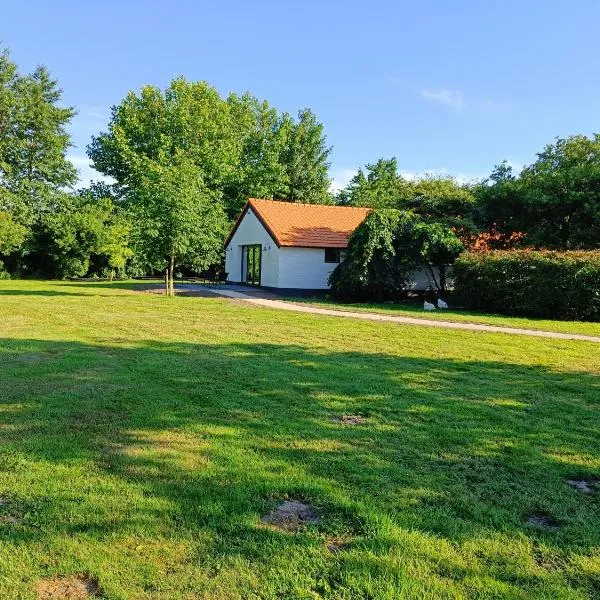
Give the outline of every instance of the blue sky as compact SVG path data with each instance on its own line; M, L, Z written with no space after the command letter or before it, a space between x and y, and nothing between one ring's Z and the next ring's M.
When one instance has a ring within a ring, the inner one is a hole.
M517 167L534 161L535 153L556 136L600 131L600 53L598 49L599 1L567 0L383 2L325 1L278 2L124 1L83 2L31 0L27 2L4 0L0 38L24 72L41 63L46 64L64 88L64 101L80 111L71 128L74 142L70 155L86 180L90 175L84 152L90 136L106 127L110 108L128 92L148 83L164 87L174 76L207 80L223 93L248 91L291 113L310 106L324 124L329 143L333 146L331 174L336 186L345 184L357 167L381 157L397 156L401 170L407 174L448 173L462 179L486 176L494 164L505 158Z

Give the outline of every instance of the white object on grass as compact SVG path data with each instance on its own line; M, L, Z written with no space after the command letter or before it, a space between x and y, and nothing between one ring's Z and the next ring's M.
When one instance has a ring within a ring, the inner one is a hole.
M436 310L436 309L435 305L426 301L425 301L423 307L425 311L432 311Z
M437 302L437 307L440 309L446 309L448 308L448 304L443 300L442 299L438 299Z

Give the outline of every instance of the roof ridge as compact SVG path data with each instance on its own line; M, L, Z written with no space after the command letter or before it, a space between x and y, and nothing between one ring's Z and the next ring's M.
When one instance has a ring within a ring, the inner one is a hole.
M337 204L324 204L304 202L300 202L292 200L271 199L259 198L254 198L252 197L247 200L250 202L265 202L281 204L301 206L306 206L328 208L335 208L337 209L342 208L347 209L370 210L374 210L370 207L352 206L348 206Z

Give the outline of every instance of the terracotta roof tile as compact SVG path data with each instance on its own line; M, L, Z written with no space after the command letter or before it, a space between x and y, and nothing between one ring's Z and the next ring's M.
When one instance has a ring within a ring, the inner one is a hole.
M247 205L252 208L279 246L331 248L346 248L349 236L364 220L372 210L368 208L307 204L279 201L255 199L250 198Z

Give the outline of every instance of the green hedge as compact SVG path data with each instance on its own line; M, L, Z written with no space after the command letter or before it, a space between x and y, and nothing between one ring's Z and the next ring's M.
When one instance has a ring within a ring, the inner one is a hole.
M600 321L600 251L569 251L565 252L518 250L481 253L464 253L457 260L454 267L455 300L468 308L508 314L560 319Z

